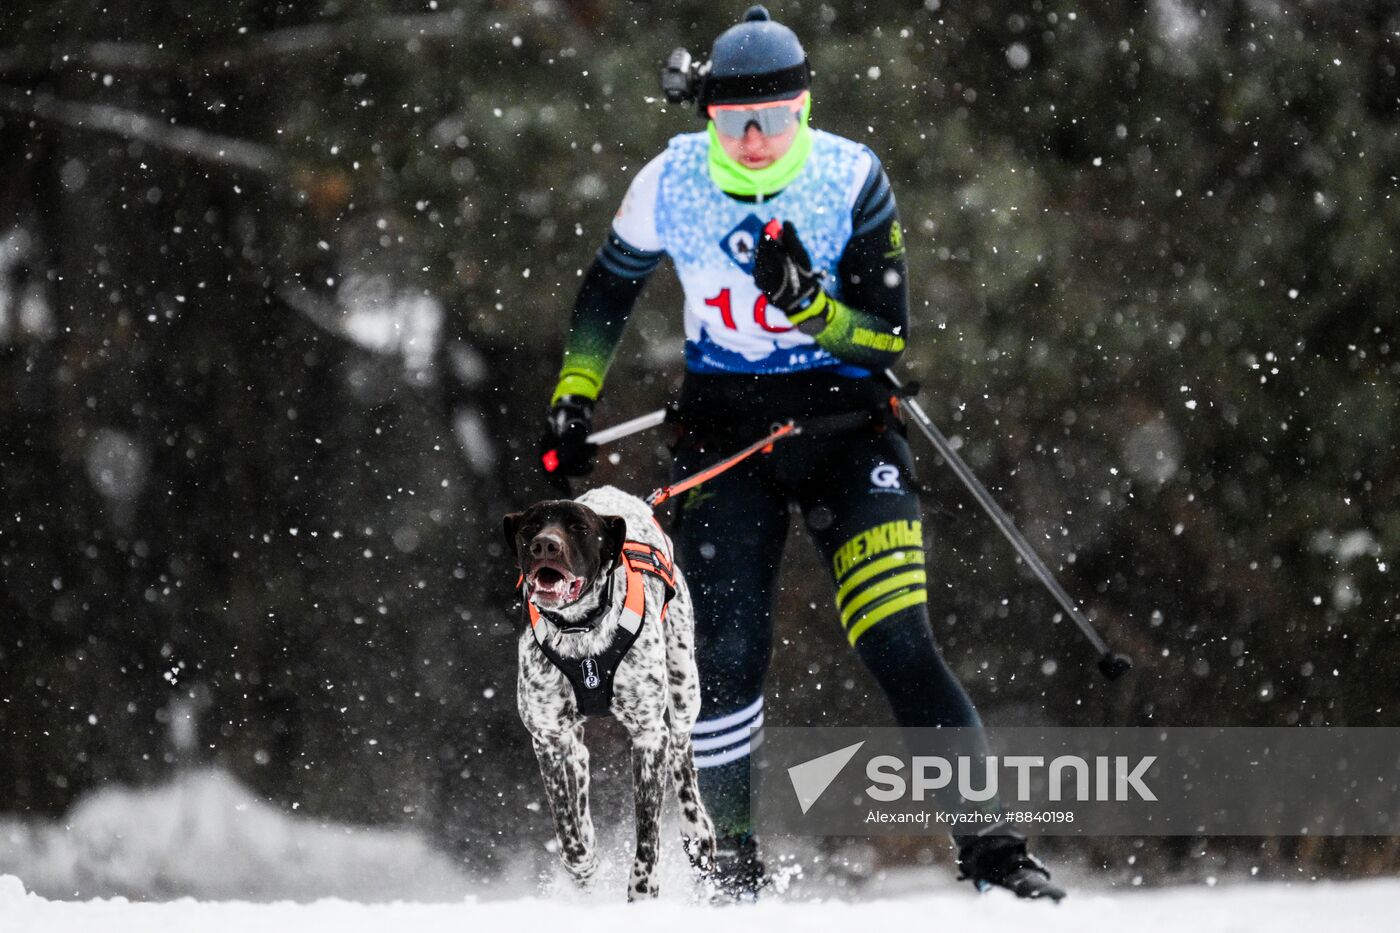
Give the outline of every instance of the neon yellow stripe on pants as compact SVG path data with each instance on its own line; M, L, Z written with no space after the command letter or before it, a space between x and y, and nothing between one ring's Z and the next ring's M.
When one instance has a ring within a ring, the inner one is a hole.
M911 606L917 605L926 601L926 590L921 587L883 602L862 617L848 632L848 640L853 647L859 638L872 626L891 615Z
M896 575L864 589L841 609L841 617L843 628L848 627L860 609L886 594L915 585L923 586L926 582L926 573L922 568Z
M912 564L923 564L924 552L920 550L906 550L877 560L862 566L841 583L837 591L836 598L838 609L853 589L872 577L901 565Z

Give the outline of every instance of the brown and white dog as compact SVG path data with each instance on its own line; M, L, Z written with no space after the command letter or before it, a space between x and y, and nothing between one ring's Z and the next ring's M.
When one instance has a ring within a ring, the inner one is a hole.
M660 821L666 787L674 782L680 803L683 845L697 872L706 873L714 861L715 829L700 799L690 735L701 705L694 653L694 611L683 577L671 564L672 545L643 500L612 487L601 487L572 500L548 500L504 517L504 532L518 560L530 624L519 640L518 708L537 755L565 867L576 883L586 887L599 867L588 797L589 759L583 739L586 715L614 715L630 735L636 797L637 846L627 899L656 896Z

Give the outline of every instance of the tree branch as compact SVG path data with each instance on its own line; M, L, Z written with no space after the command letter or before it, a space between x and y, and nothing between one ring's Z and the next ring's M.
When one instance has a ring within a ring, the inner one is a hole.
M24 72L53 72L69 70L84 70L114 72L159 70L175 67L179 60L163 48L151 44L119 42L97 42L62 50L37 50L27 46L0 49L0 75Z
M317 23L273 30L248 36L224 48L184 55L175 54L163 47L144 43L98 42L62 50L36 51L24 46L0 49L0 74L85 70L142 72L172 70L188 74L235 70L267 61L354 47L416 41L451 45L464 37L468 21L464 12L458 11L406 16L384 16Z
M74 128L109 133L213 164L271 175L285 173L287 167L281 156L270 148L243 140L183 127L172 126L149 116L109 105L72 102L45 96L38 96L17 89L0 87L0 109L35 117Z
M379 45L416 41L451 44L463 38L466 22L465 14L459 11L406 16L386 16L284 28L255 35L235 46L197 57L198 65L205 70L236 70L268 61L365 45Z

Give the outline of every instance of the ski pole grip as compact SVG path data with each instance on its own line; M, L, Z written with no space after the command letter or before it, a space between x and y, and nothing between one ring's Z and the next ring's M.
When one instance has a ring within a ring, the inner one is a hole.
M778 240L782 239L783 226L781 222L778 218L774 217L764 227L764 234L771 239Z
M560 465L559 455L557 449L550 449L541 455L541 461L546 472L553 473L557 471Z

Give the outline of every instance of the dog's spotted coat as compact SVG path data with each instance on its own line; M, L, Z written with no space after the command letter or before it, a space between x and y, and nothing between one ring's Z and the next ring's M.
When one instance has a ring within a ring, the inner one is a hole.
M646 616L637 639L616 670L611 711L630 735L636 796L637 849L628 890L628 900L656 896L661 811L667 786L673 784L679 797L682 835L687 854L698 872L707 872L714 861L715 832L700 797L690 732L699 714L700 696L694 653L693 605L681 571L675 568L675 593L664 621L659 618L665 595L662 581L646 574ZM540 650L528 628L519 638L518 708L537 755L565 867L577 884L588 886L596 872L599 858L588 799L589 757L583 741L584 729L571 684ZM542 618L540 625L551 625L547 635L562 657L578 658L599 655L617 633L626 584L626 573L620 562L610 573L600 573L598 579L573 603L553 613L569 626L599 613L605 586L611 588L610 607L583 632L561 631ZM602 516L622 516L626 521L628 540L645 542L673 555L671 542L653 519L651 508L644 501L611 486L586 492L575 501Z

